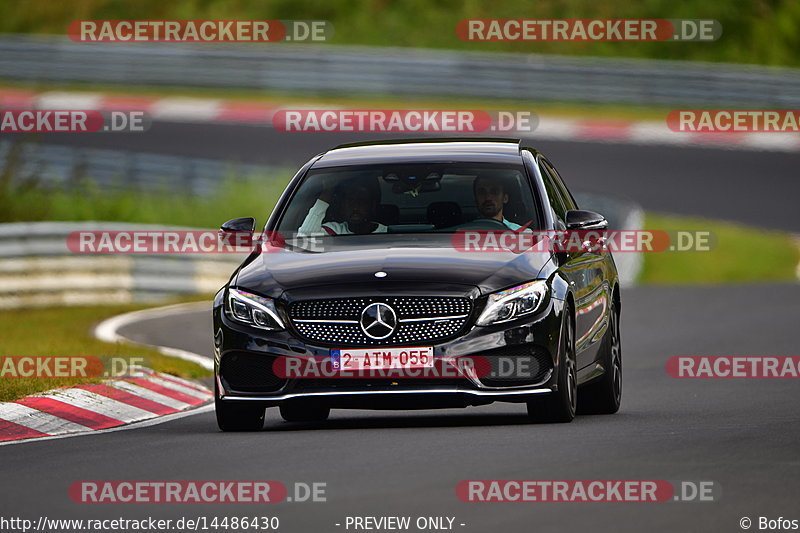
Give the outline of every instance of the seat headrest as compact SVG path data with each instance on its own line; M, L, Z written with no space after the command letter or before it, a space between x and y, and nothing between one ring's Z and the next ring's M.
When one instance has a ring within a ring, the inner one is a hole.
M379 204L376 213L376 221L388 226L399 224L399 206L392 204Z
M438 229L459 225L463 222L463 216L460 206L455 202L433 202L428 206L427 211L428 222Z

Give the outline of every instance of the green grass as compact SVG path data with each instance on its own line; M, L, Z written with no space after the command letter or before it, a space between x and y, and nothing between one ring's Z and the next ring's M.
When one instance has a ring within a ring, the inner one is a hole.
M292 175L288 171L245 179L229 178L221 181L218 192L210 196L190 196L173 190L151 191L136 190L115 192L101 189L87 181L68 187L51 187L33 182L14 185L0 179L0 222L35 221L117 221L210 228L217 227L228 219L244 216L257 217L259 224L263 224Z
M29 0L18 2L3 0L8 6L0 20L0 32L65 34L70 21L84 19L320 19L332 21L334 27L333 44L344 44L473 50L693 60L795 66L800 66L800 3L795 0L719 0L712 2L697 0L643 0L639 2L615 2L611 0L544 0L533 3L528 0L507 0L503 2L484 0L364 0L345 2L334 2L327 0L271 0L267 2L254 2L246 0L188 0L180 2L164 2L160 0L141 0L137 2L123 2L107 0L83 0L79 2L53 2L49 0ZM716 42L465 42L456 37L455 28L458 21L467 18L520 18L539 19L562 18L701 18L718 20L723 26L723 36Z
M660 252L643 254L644 262L639 282L651 284L707 284L797 281L796 269L800 258L800 248L791 235L777 231L769 231L734 223L698 218L646 213L645 229L672 231L676 230L711 231L717 244L710 252Z
M186 378L203 378L212 375L209 371L193 363L180 359L163 355L151 348L125 344L114 345L97 340L91 334L92 328L102 320L119 314L143 308L143 306L126 305L122 306L111 306L27 309L0 312L0 357L9 356L97 356L106 360L110 357L122 357L127 358L140 357L145 359L145 365L158 371ZM59 387L69 386L81 383L98 382L100 379L58 378L17 378L5 377L0 379L0 401L9 401L26 395Z

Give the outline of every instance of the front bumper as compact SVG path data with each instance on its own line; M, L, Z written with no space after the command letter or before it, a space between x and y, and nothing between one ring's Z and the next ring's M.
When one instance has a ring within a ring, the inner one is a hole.
M501 381L460 374L454 377L393 379L387 378L323 378L317 379L279 378L270 374L273 362L279 357L305 357L321 359L328 357L330 348L304 342L291 330L270 332L232 322L223 311L219 295L214 306L215 369L219 399L228 402L257 402L266 406L275 406L287 401L304 401L322 403L331 407L349 408L406 409L484 405L495 401L522 402L554 391L558 369L556 358L563 302L551 298L544 309L529 317L497 326L472 327L462 335L434 345L434 357L440 361L449 358L465 356L495 357L499 354L511 357L532 353L540 365L534 379Z

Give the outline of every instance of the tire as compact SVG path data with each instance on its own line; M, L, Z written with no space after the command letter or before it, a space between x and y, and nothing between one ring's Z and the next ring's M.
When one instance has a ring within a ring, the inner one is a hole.
M322 405L304 402L289 402L282 403L279 407L281 417L288 422L321 422L328 419L330 412L330 408L326 406Z
M215 382L215 407L217 422L220 429L225 432L236 431L258 431L263 429L265 414L265 408L262 406L250 404L246 402L239 403L227 402L219 399L217 392L217 387Z
M533 421L538 422L567 423L572 421L575 417L577 404L577 376L575 352L575 342L571 308L567 306L564 311L564 320L562 324L559 343L557 389L543 398L537 398L526 403L529 418Z
M619 313L612 299L610 323L601 345L598 359L606 370L598 380L582 387L580 393L579 414L612 414L617 412L620 408L622 393L622 354L619 321Z

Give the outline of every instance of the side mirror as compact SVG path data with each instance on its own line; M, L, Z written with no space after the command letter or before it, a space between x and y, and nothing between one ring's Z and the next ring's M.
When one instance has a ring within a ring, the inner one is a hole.
M604 216L593 211L581 210L571 210L566 213L566 230L606 230L608 227L608 222Z
M254 231L256 220L252 217L243 217L230 220L224 223L220 228L220 233L241 232L248 232L252 233Z
M256 220L252 217L243 217L230 220L224 223L220 228L218 232L218 238L219 242L226 246L231 246L240 251L245 251L253 246L258 241L254 234L255 224Z

